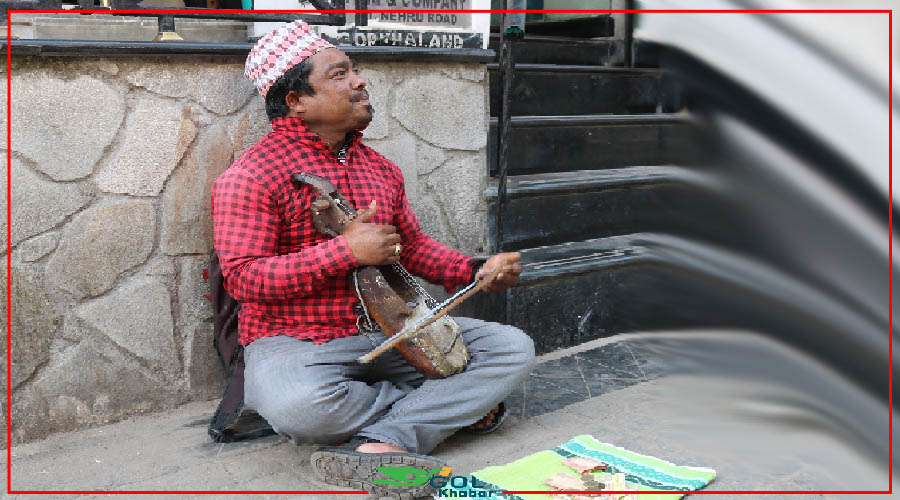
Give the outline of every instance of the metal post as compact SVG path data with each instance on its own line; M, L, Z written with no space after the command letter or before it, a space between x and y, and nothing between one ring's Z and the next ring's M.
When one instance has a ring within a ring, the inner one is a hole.
M511 121L511 113L510 106L512 82L514 75L514 60L512 52L513 40L524 38L524 13L504 13L503 18L504 29L502 33L500 58L499 62L501 91L500 100L500 109L498 113L498 155L497 159L498 171L498 187L496 209L494 253L502 252L503 238L503 216L506 199L506 191L508 164L509 132ZM507 5L521 6L525 2L518 0L508 0Z
M624 34L624 66L629 68L634 66L633 47L634 13L629 12L625 14L624 21L625 21ZM635 0L626 0L626 10L634 10L636 6Z
M173 41L183 41L183 38L178 35L175 29L175 18L171 15L158 16L158 34L154 40L158 42L160 41L164 42Z
M364 26L368 26L369 13L357 13L356 16L356 27ZM368 10L368 0L356 0L356 10Z

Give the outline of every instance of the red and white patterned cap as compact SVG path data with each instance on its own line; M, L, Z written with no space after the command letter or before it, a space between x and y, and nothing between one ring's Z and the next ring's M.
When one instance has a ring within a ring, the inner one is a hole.
M331 43L321 38L310 29L309 25L301 19L281 26L259 39L249 53L245 66L245 74L257 88L263 97L275 82L290 69L322 49L334 47Z

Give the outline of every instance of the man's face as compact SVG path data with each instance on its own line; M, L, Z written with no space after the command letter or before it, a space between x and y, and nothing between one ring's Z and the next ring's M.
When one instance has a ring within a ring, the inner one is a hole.
M373 118L373 109L369 101L365 81L356 71L355 63L338 48L328 48L317 53L308 59L313 68L309 76L309 82L315 95L301 95L299 100L303 110L301 115L311 128L321 128L347 131L364 128Z

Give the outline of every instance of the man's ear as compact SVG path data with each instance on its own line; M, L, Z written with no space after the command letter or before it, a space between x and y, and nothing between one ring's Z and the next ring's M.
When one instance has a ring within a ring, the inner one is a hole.
M305 101L300 93L295 90L289 90L285 97L285 102L291 112L299 114L301 113L305 113L306 109Z

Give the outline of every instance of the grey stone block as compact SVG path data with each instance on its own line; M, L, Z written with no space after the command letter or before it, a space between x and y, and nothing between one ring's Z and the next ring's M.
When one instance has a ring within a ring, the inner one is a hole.
M365 140L364 142L387 158L395 163L403 173L405 184L407 197L412 201L417 199L418 189L417 171L416 166L417 162L416 153L416 141L413 135L405 131L401 131L385 139L368 141L370 140Z
M267 133L271 132L271 124L266 114L265 109L264 102L261 96L257 95L252 97L244 111L237 118L230 128L230 132L234 151L234 158L239 158L242 153L249 147L256 143Z
M458 249L465 252L474 253L480 252L483 245L484 224L486 208L482 194L484 190L483 161L481 154L456 152L444 163L442 167L429 176L428 181L434 185L436 194L454 232L458 243Z
M111 339L118 345L144 360L151 366L163 369L171 374L177 371L178 361L175 350L174 331L169 291L164 284L157 280L145 278L120 287L109 294L78 307L76 315Z
M130 201L91 209L84 211L64 228L59 247L48 262L48 278L51 284L80 298L98 295L110 289L121 273L147 260L152 248L156 223L156 217L152 205L144 201Z
M428 142L443 148L469 150L479 150L486 146L485 83L451 80L438 74L427 74L408 78L396 87L393 96L392 113L406 128Z
M178 324L182 326L193 326L201 322L212 318L212 304L210 298L210 290L208 282L204 278L209 265L208 255L179 258L178 265L177 293L178 313Z
M434 146L424 141L418 140L416 144L416 161L417 173L420 175L428 174L440 167L447 158L447 153L442 149Z
M4 320L0 322L0 331L5 339L7 332L7 293L7 287L3 285L0 289L0 319ZM0 342L0 358L1 356L5 368L6 354L6 349L7 347L5 342ZM0 279L3 283L7 283L7 271L5 266L0 266ZM6 370L0 370L3 383L0 387L6 387Z
M90 202L93 196L92 191L87 185L79 183L55 183L37 174L23 162L13 159L12 164L12 213L12 244L15 245L24 240L54 227Z
M426 234L446 245L452 248L458 248L458 242L454 233L450 228L446 217L441 206L435 199L435 195L433 186L429 189L428 183L424 183L423 191L413 205L413 208L419 220L422 231Z
M212 182L233 162L233 148L223 125L216 124L207 128L201 135L191 153L172 177L161 198L162 219L161 248L167 255L190 254L199 254L206 255L212 247L212 221L210 213L210 195Z
M213 346L213 326L211 321L206 321L193 327L185 343L185 354L188 389L193 397L199 399L209 399L221 397L225 387L225 374L217 354Z
M5 132L7 129L7 117L5 112L0 113L0 130L5 131L0 138L0 148L5 155L8 148L7 136ZM4 66L2 73L0 71L0 91L3 95L7 95L6 71ZM3 111L5 111L5 107L6 103L4 101L4 107Z
M13 356L12 360L12 384L14 388L19 386L33 374L38 367L49 360L50 339L54 337L61 326L62 318L56 311L52 300L45 291L45 277L41 266L30 265L13 267L11 275L12 303L12 324L11 339Z
M441 69L441 73L445 74L451 78L456 79L466 80L474 82L483 82L487 74L486 66L479 64L474 64L472 65L465 65L453 66Z
M59 240L59 232L50 232L33 237L20 243L17 248L13 253L13 259L22 262L32 262L37 261L49 254L56 248Z
M192 110L180 103L164 99L140 97L126 119L123 143L113 158L104 165L95 177L95 182L103 191L141 196L154 196L159 194L166 179L177 165L197 134L196 117Z
M143 87L152 92L169 97L193 99L211 111L221 115L233 113L245 105L254 92L253 86L243 74L243 64L225 64L213 62L206 63L196 62L184 64L160 64L144 65L126 76L126 80L136 86Z
M161 408L174 402L179 385L163 381L135 363L109 342L86 339L79 343L54 355L49 363L37 376L32 384L24 386L16 391L13 404L14 442L37 439L51 434L115 420L127 415Z
M8 182L7 175L0 174L0 207L7 207L8 203L8 198L7 194L8 188ZM7 235L7 217L5 216L0 217L0 234ZM6 250L6 246L4 244L0 250L5 254ZM6 155L8 151L0 150L0 154ZM16 163L13 163L12 167Z
M111 143L122 122L125 111L124 99L115 89L98 79L84 75L79 75L69 80L63 80L62 75L28 72L14 72L12 78L12 139L15 150L36 163L37 168L55 180L71 180L81 178L91 174L104 149Z

